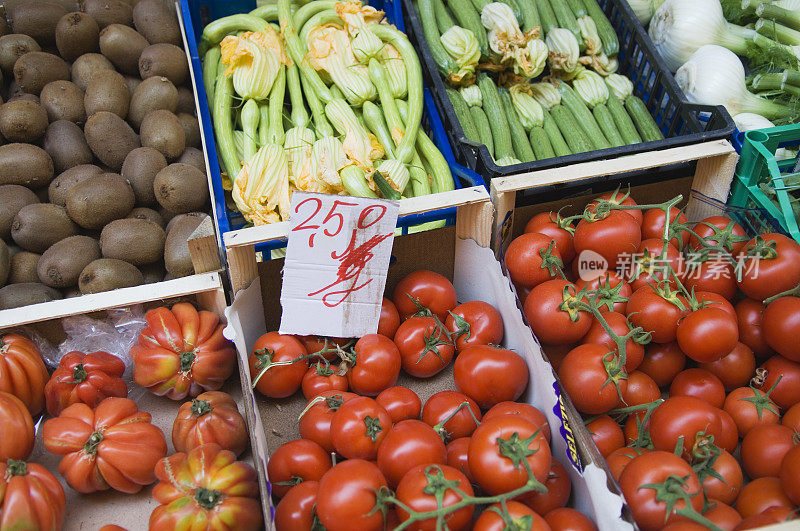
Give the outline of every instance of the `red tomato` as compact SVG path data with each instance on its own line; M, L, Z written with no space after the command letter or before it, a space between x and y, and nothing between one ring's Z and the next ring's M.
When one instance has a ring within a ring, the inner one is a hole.
M397 330L394 341L400 354L403 370L413 376L420 378L427 378L436 374L449 364L456 350L441 323L432 317L413 316L405 320Z
M623 471L627 466L631 460L638 456L651 451L651 450L645 448L631 447L623 447L616 450L606 457L606 459L609 469L618 482Z
M476 402L463 393L452 391L441 391L431 396L425 404L422 410L422 420L442 435L446 436L445 441L470 436L481 421L481 412ZM469 405L461 407L465 402ZM456 414L452 413L460 408ZM448 417L452 417L445 422Z
M400 315L401 321L405 320L425 308L429 310L443 322L447 319L447 312L453 309L457 304L455 289L450 281L442 275L431 271L419 270L406 275L396 286L393 293L393 301Z
M503 338L503 322L500 313L490 304L480 301L471 301L461 304L451 311L445 323L445 328L451 333L455 343L456 351L460 352L469 346L490 344L499 345Z
M794 434L788 427L778 424L771 424L767 425L758 425L752 428L744 437L741 444L741 460L743 468L750 478L754 478L770 476L779 476L781 469L781 464L784 457L795 445Z
M683 286L689 291L707 291L716 293L728 300L733 299L737 292L736 273L730 259L718 254L712 254L706 257L700 254L693 254L689 253L686 262L685 273L682 278Z
M661 398L661 393L657 385L653 379L641 371L634 371L628 375L626 389L623 395L624 406L636 406L650 403Z
M800 298L792 296L785 296L772 301L763 312L763 331L767 344L782 356L794 362L800 362L800 344L796 340L796 334L800 327Z
M446 464L460 471L469 479L471 483L474 482L469 466L467 451L471 438L469 437L463 437L451 441L446 447Z
M283 497L294 486L303 481L318 481L332 466L331 457L320 445L312 441L304 439L296 439L285 443L278 447L272 454L267 464L267 472L272 489L272 493L279 498Z
M507 501L506 504L507 517L520 529L524 529L530 531L552 531L548 523L539 515L523 504L515 501ZM473 531L504 531L515 528L509 528L506 522L501 515L503 511L503 506L499 503L495 503L482 512L480 516L475 522Z
M707 498L716 499L728 504L732 504L738 496L743 483L743 477L742 470L735 458L728 451L723 451L716 458L712 464L705 469L696 470L701 481L701 484ZM719 475L722 479L715 476Z
M551 463L551 468L547 478L544 484L548 491L541 493L533 491L520 497L519 500L532 509L538 514L546 514L551 511L567 505L571 491L571 482L568 472L558 460L553 459Z
M418 465L435 464L444 464L446 459L446 449L441 437L427 424L418 420L409 419L400 422L392 426L378 450L377 457L377 464L391 488L395 489L407 472Z
M627 301L633 291L629 283L624 282L617 272L613 271L604 271L595 278L591 280L578 279L575 283L577 290L587 289L592 300L596 302L601 313L612 311L624 314L626 313Z
M753 480L742 488L736 503L736 508L742 517L745 518L759 514L772 507L784 507L790 510L794 509L792 501L787 497L782 488L780 479L776 477L761 477Z
M501 402L508 401L513 401L519 398L527 387L529 376L527 363L516 353L506 349L483 345L469 347L461 352L454 363L453 376L456 387L462 392L477 402L482 409L488 409Z
M382 300L382 302L377 333L392 339L400 323L400 317L397 309L393 302L385 297Z
M494 406L484 414L483 419L485 421L501 415L518 415L529 420L537 426L542 428L546 439L549 443L551 437L551 433L548 421L544 414L537 408L529 404L508 401L499 403Z
M765 357L770 355L773 351L767 344L764 336L762 326L764 306L762 302L747 298L738 302L735 307L740 337L740 341L752 349L754 354L759 357Z
M762 513L751 516L742 520L736 527L734 531L742 531L754 529L759 529L776 524L781 522L771 514L767 513L773 509L778 509L778 507L772 507Z
M768 233L748 241L738 256L738 260L742 265L742 279L738 282L740 290L749 297L761 301L788 290L800 284L800 244L783 235L775 233Z
M681 295L670 292L663 295L658 293L649 285L633 292L627 303L628 317L634 325L642 327L646 331L652 331L652 341L656 343L667 343L675 341L679 321L686 313L688 307L686 299Z
M533 289L525 301L523 312L535 335L540 341L554 345L578 342L588 331L592 322L591 314L577 307L581 299L576 296L577 292L574 285L564 280L555 279L540 284Z
M651 451L638 456L631 460L622 472L619 482L624 496L629 505L637 524L644 531L659 530L666 524L687 520L674 513L677 510L690 506L699 513L703 504L703 498L697 476L687 462L670 452L664 451ZM656 499L656 490L649 485L669 482L674 490L683 490L686 494L686 499L679 498L671 508L667 507L666 502ZM679 481L674 478L687 478Z
M4 392L0 392L0 424L3 430L3 435L0 439L0 461L11 459L18 460L24 460L29 456L34 446L35 433L33 420L25 404L14 395Z
M646 413L641 411L629 416L626 420L623 428L623 432L625 437L625 445L640 446L648 440L647 436L642 434L642 430L647 433L649 425L649 419L645 420L644 417Z
M329 453L335 451L331 438L331 425L334 414L344 402L358 396L352 393L335 391L324 391L309 402L299 419L299 433L302 438L312 440L320 445Z
M783 409L788 409L800 401L800 363L791 361L779 355L774 355L765 362L757 371L756 384L760 383L760 374L763 374L763 383L758 386L761 391L766 392L772 390L770 398Z
M747 240L746 234L743 228L736 222L725 216L711 216L699 222L694 226L693 230L697 236L692 235L690 239L691 248L697 250L701 249L705 246L700 241L705 242L706 246L721 246L729 253L736 256L745 244Z
M800 432L800 404L796 404L790 408L786 411L781 419L781 424L788 427L794 431Z
M624 436L621 428L617 422L607 415L602 415L586 425L586 427L595 443L603 456L606 457L616 450L623 447L625 444Z
M736 319L720 308L709 307L697 310L689 314L679 322L677 329L677 339L679 347L689 357L701 363L716 361L727 354L735 347L738 340L738 328Z
M779 476L782 489L790 500L796 505L800 505L800 446L795 446L786 453L781 463Z
M588 344L576 347L563 360L559 368L558 373L563 389L571 398L577 410L588 415L601 414L615 408L619 404L621 395L625 392L627 385L626 374L620 365L617 356L601 345Z
M710 500L711 507L703 513L703 516L725 531L733 531L742 520L742 518L739 514L733 507L718 500Z
M336 346L343 348L352 340L345 338L333 338L321 336L309 335L304 336L296 336L299 341L303 344L308 354L319 354L327 360L332 361L339 358Z
M669 225L668 232L669 242L678 249L682 249L689 243L690 237L690 232L684 227L678 225L685 224L689 221L685 214L675 207L671 207L669 211ZM655 208L646 211L643 216L642 225L642 238L647 239L652 238L663 239L665 234L665 213L663 209Z
M355 358L355 364L348 370L347 377L350 388L356 393L369 396L376 396L382 391L394 385L398 378L401 366L401 358L399 350L393 341L380 334L366 334L354 346Z
M733 418L728 412L722 409L717 412L720 420L721 430L714 443L719 447L731 453L735 451L738 446L739 440L739 435L737 426Z
M125 368L123 361L118 357L103 351L86 354L74 350L64 355L59 362L59 366L44 387L48 413L52 416L58 416L62 410L73 403L82 402L93 408L107 397L127 398L127 387L122 378ZM8 340L13 334L0 340Z
M249 358L250 375L256 389L261 393L271 398L285 398L291 396L300 388L303 378L308 369L308 359L300 359L307 355L307 351L301 342L294 336L281 334L277 332L268 332L260 337L255 344ZM287 365L272 365L277 362L293 362Z
M304 481L290 489L277 505L275 511L275 524L277 531L309 531L313 528L314 513L313 509L315 504L320 483L316 481Z
M553 510L545 515L545 519L552 531L596 531L598 527L587 517L575 509L563 507Z
M582 344L596 344L605 346L606 348L618 353L618 347L616 343L608 333L599 320L594 319L592 324L588 332L581 341ZM626 372L631 372L636 370L641 363L644 356L645 346L636 342L633 337L626 341L625 346L626 359L624 365ZM607 325L619 336L625 336L632 330L625 315L615 312L606 312L603 315Z
M717 293L706 291L695 291L695 299L705 307L711 307L723 310L735 319L737 319L736 312L732 304L722 296Z
M528 454L525 458L534 477L541 483L545 482L551 467L551 452L542 432L531 422L519 416L505 415L483 422L473 433L468 450L470 469L477 484L489 495L497 495L522 487L528 480L529 476L526 468L519 463L515 464L512 460L502 454L499 440L518 440L519 451Z
M662 344L652 343L645 347L645 355L641 364L638 369L652 378L659 387L665 387L670 384L676 375L685 368L686 360L686 356L680 349L676 341Z
M580 261L583 251L592 251L600 255L607 263L607 269L614 269L618 266L620 256L630 256L635 252L642 239L642 234L640 226L631 216L621 211L612 211L605 217L594 216L580 220L576 227L574 235L574 247Z
M573 349L578 345L573 343L562 345L549 345L541 342L541 348L543 353L552 366L557 371L563 358Z
M228 394L218 391L210 391L200 395L191 401L181 405L173 424L171 438L176 452L187 453L199 446L210 443L216 443L224 450L228 450L239 456L246 450L249 440L247 424L237 408L236 401Z
M376 492L387 485L385 479L375 464L359 459L349 459L338 464L325 473L319 483L316 505L316 512L323 526L329 531L348 531L355 529L366 531L381 531L384 527L384 519L381 511L374 511L376 500Z
M721 432L721 422L716 408L701 399L689 396L677 396L668 398L653 411L650 421L650 431L651 439L655 449L670 452L674 451L680 437L683 437L683 455L688 458L693 455L694 446L706 437L712 435L716 437Z
M331 423L331 440L337 453L348 459L354 458L372 460L376 458L378 449L388 432L392 424L390 415L372 398L360 396L344 402L334 414Z
M462 499L462 495L452 487L455 487L468 496L473 496L474 493L469 481L459 470L445 465L420 465L413 468L402 478L396 492L396 498L407 507L416 512L425 512L434 511L439 507L448 507L459 503ZM443 518L445 527L454 531L464 531L471 528L474 505L467 505L448 514ZM440 478L437 482L442 481L453 482L451 487L449 482L439 497L427 491L430 481L427 475L433 475ZM429 518L413 523L408 529L423 531L434 531L437 527L437 518ZM402 506L398 506L398 513L401 523L407 521L410 515Z
M670 271L681 277L684 271L684 261L681 252L671 244L667 244L666 249L661 238L643 240L638 247L630 263L626 263L624 273L633 290L665 280L669 281L673 289L676 285L674 277Z
M732 351L718 360L712 362L699 364L699 367L708 371L721 380L726 392L747 384L755 370L755 358L751 349L742 342L738 342Z
M724 410L730 414L736 425L740 437L744 437L754 426L762 424L779 424L778 408L766 394L751 387L741 387L729 392L724 404Z
M323 391L331 390L336 391L348 391L348 382L347 377L337 374L338 367L334 366L326 366L322 362L318 362L310 367L302 379L301 386L304 397L308 400L313 398Z
M565 264L571 263L575 256L575 251L573 243L573 234L574 228L572 222L565 222L557 212L542 212L532 217L525 226L524 233L540 233L547 236L556 242L556 248L559 252Z
M722 381L709 371L698 368L691 368L683 371L676 376L671 385L669 391L669 396L692 396L700 399L717 408L722 408L726 396L724 387Z
M629 192L623 192L619 190L614 190L616 191L607 192L599 196L589 204L588 208L593 212L596 208L599 200L604 200L617 205L623 205L636 206L637 202L631 197ZM643 214L641 209L625 209L620 211L634 218L639 226L641 226L643 218Z
M422 407L421 400L414 391L402 386L395 386L387 389L383 391L376 397L376 401L389 413L393 423L397 423L403 420L410 419L419 419Z
M41 465L12 459L3 459L0 463L0 490L3 494L0 500L0 528L11 530L58 530L63 527L66 501L63 487L55 477Z
M511 242L505 254L505 264L512 281L524 287L532 288L548 280L556 278L558 268L563 266L561 255L554 242L549 236L536 232L531 232L520 235Z

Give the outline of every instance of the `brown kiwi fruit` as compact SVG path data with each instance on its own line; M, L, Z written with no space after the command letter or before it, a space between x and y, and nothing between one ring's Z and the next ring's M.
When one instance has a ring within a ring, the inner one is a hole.
M181 113L177 115L185 134L185 143L187 147L201 148L201 140L199 124L198 120L193 115L185 113Z
M10 27L9 26L5 18L6 17L0 17L0 36L6 35L11 33Z
M38 197L29 189L23 186L14 184L0 186L0 239L9 240L11 235L11 228L13 221L20 209L25 206L39 202Z
M16 82L24 92L32 94L39 95L44 86L54 80L70 80L70 69L66 62L58 56L44 52L33 51L21 56L16 62L13 69Z
M52 46L55 42L55 33L58 22L66 13L66 9L58 3L43 1L20 3L10 10L10 20L14 33L30 35L42 46Z
M102 258L92 262L86 266L79 276L79 288L81 293L85 294L102 292L120 288L136 286L143 284L144 280L142 273L137 267L125 261L114 259Z
M139 137L124 120L115 114L105 111L100 111L89 117L84 128L84 133L88 144L92 151L98 159L110 168L116 171L120 170L126 156L133 150L141 146Z
M138 74L138 61L142 52L149 44L143 36L130 27L119 24L111 24L103 29L100 34L100 47L102 54L108 58L116 67L120 71L126 74Z
M0 131L5 139L11 142L20 142L33 143L43 136L48 125L47 113L41 105L31 101L18 100L8 102L0 106Z
M115 70L114 65L103 55L96 53L87 53L79 57L73 62L71 70L71 80L81 91L85 91L89 82L97 72L105 70Z
M144 207L138 207L133 209L127 218L132 218L144 220L152 222L163 228L165 227L164 221L160 214L156 211L150 208Z
M7 74L11 74L15 63L18 58L27 53L33 51L42 51L39 45L31 36L20 34L10 34L0 37L0 68Z
M104 173L103 169L91 164L82 164L71 168L58 175L50 184L48 190L48 197L50 202L62 206L66 206L66 200L69 190L76 184L92 176Z
M138 266L143 276L144 283L147 284L163 281L166 273L163 260L160 260L155 263L143 266Z
M67 195L66 208L71 218L82 227L88 229L99 229L114 220L127 216L133 208L135 200L133 191L128 183L119 174L105 173L90 177L73 186Z
M8 278L10 270L10 257L11 259L9 248L3 240L0 240L0 287L2 287L6 282Z
M187 58L184 50L174 45L166 43L151 44L143 50L139 58L139 73L142 79L157 76L167 77L176 87L184 83L189 74Z
M165 244L164 258L167 271L174 278L184 277L194 273L194 269L192 263L187 241L189 237L204 219L209 216L201 213L196 213L199 215L184 216L177 220L169 228Z
M11 235L15 243L25 250L37 253L42 253L53 244L67 237L77 234L78 228L69 217L64 207L48 203L35 203L23 207L14 218L11 229Z
M150 147L140 147L130 152L123 163L121 174L130 184L136 197L136 204L150 206L157 204L153 188L153 184L156 174L167 166L167 162L163 154L154 148Z
M42 148L30 144L18 143L12 143L0 146L0 185L9 184L18 184L34 189L47 185L52 180L54 173L54 167L52 159Z
M42 255L26 251L20 251L11 256L10 261L10 269L7 283L12 284L39 282L37 270L38 261Z
M205 176L206 174L206 164L205 157L202 151L199 149L188 146L177 162L188 164L197 168L202 171Z
M100 29L97 23L90 15L80 12L72 12L62 16L55 29L55 41L61 57L68 61L73 61L84 54L99 51L99 33Z
M162 43L168 43L179 46L182 42L181 33L175 10L160 0L141 0L133 7L133 21L136 28L151 44Z
M183 127L178 119L172 112L163 109L152 111L147 114L140 125L140 138L142 146L153 147L162 153L168 161L176 160L183 152L186 146L186 139Z
M151 221L134 218L126 218L113 221L104 227L101 235L100 242L103 257L120 259L136 265L147 265L161 260L163 256L166 234L163 228Z
M184 86L178 88L178 103L175 112L176 114L185 113L189 114L193 116L196 115L196 104L193 91Z
M170 211L159 205L157 210L159 214L167 225L166 224L165 230L169 233L169 224L176 216L176 214Z
M37 282L21 283L7 285L0 289L0 310L9 309L27 306L33 304L48 302L59 299L63 297L59 291Z
M93 157L92 153L85 139L83 131L73 122L65 120L60 120L52 123L48 126L42 143L44 149L50 156L54 163L55 173L59 174L75 166L92 163Z
M110 25L116 24L130 26L133 21L131 5L120 0L83 0L81 3L81 10L91 16L97 22L98 26L102 29Z
M76 235L64 239L54 244L43 253L37 264L37 272L39 280L45 285L56 288L64 288L77 285L79 275L88 264L97 259L101 258L100 246L97 240L88 236Z
M166 78L162 77L152 77L142 81L135 90L132 96L129 111L128 119L135 129L139 130L142 120L150 111L163 109L172 112L176 111L178 100L178 92L174 85Z
M127 118L131 96L129 89L124 77L117 72L108 70L96 73L88 84L83 101L87 116L90 116L99 111L106 111L111 112L123 119Z
M157 174L154 183L154 192L159 203L165 208L176 213L186 213L200 210L207 204L209 197L207 180L205 175L200 170L193 166L181 163L176 163L168 166Z
M136 89L142 81L138 76L125 76L125 80L127 85L128 85L129 91L132 96Z
M56 80L45 85L40 94L40 103L47 113L48 118L50 122L54 122L58 120L68 120L77 124L82 125L86 119L86 112L84 106L84 95L82 90L71 81L61 80Z

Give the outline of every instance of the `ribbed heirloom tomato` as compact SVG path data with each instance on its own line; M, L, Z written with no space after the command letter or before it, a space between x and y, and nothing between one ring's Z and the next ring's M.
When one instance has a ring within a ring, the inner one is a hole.
M457 388L478 403L482 409L488 409L501 402L517 400L523 393L528 383L529 377L527 364L520 356L511 350L484 345L470 346L460 353L455 362L453 372L453 377Z
M308 359L303 359L307 354L307 350L299 340L293 336L281 334L277 332L268 332L260 337L256 342L248 359L251 378L257 390L266 396L273 398L285 398L295 393L300 387L308 367Z
M287 442L278 447L272 454L268 463L267 472L272 488L272 493L279 498L284 496L294 485L301 481L317 481L332 467L331 456L318 443L305 439L296 439Z
M231 343L222 334L223 325L219 323L219 317L212 312L198 311L190 303L177 303L169 309L162 307L148 311L145 317L148 326L140 333L138 343L130 350L134 363L134 381L159 396L167 396L174 400L181 400L190 395L195 396L205 391L218 390L232 373L236 364L235 351Z
M36 415L43 409L45 384L48 380L48 373L37 347L32 341L18 334L5 334L0 336L0 391L10 393L20 399L32 415Z
M154 466L168 451L165 439L160 429L150 423L151 415L138 409L137 404L128 398L112 398L104 399L94 410L85 404L77 403L66 408L59 417L47 420L43 428L43 440L45 448L52 453L63 456L59 464L59 471L71 487L83 494L111 488L126 493L137 493L145 486L155 481Z
M0 392L0 460L11 459L25 460L30 454L34 445L34 424L31 415L23 402L18 398L10 393Z
M59 531L62 527L65 514L65 493L57 479L41 465L10 459L6 461L0 461L0 529L11 530Z
M218 444L223 449L232 451L237 456L241 455L248 446L248 433L246 424L233 399L230 395L217 391L210 391L200 395L191 401L181 405L173 425L172 434L172 441L176 451L181 452L187 452L198 446L212 442Z
M188 529L229 529L234 525L237 530L248 531L261 529L263 520L259 495L257 472L247 463L236 460L236 455L212 443L192 449L188 454L178 453L159 461L155 467L155 473L160 482L153 488L153 498L161 504L152 512L148 528L153 531L170 531L184 526Z
M106 352L100 351L88 354L74 351L66 354L62 357L56 370L44 388L48 413L52 416L58 416L63 409L72 404L80 402L95 408L104 398L115 397L123 398L127 397L127 387L122 377L125 370L125 366L121 359Z

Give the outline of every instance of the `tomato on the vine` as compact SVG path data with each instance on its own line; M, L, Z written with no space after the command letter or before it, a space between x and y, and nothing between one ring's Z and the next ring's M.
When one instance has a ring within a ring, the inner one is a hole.
M514 501L507 501L504 506L511 521L517 528L532 531L551 531L550 527L547 523L544 518L522 503ZM501 503L495 503L486 508L475 522L473 531L506 531L509 527L501 514L503 510Z
M332 467L320 480L316 503L316 513L322 525L329 531L349 531L353 529L364 531L381 531L384 527L384 518L381 511L374 511L377 491L388 484L376 464L360 459L348 459Z
M347 373L347 380L352 391L361 395L374 396L395 384L399 375L402 361L400 353L395 343L388 338L380 334L367 334L357 341L354 347L354 358L355 364L350 367Z
M613 210L603 217L592 214L587 218L581 219L576 227L574 235L574 247L580 261L581 253L585 251L593 251L605 259L608 269L616 268L620 260L620 256L632 256L643 239L640 225L631 215L619 210Z
M454 468L460 471L469 479L471 483L474 482L469 466L468 454L467 453L471 437L463 437L450 441L446 447L446 457L445 464Z
M302 438L311 440L319 444L329 453L335 451L331 438L331 425L334 414L344 402L356 397L353 393L337 391L324 391L309 402L299 419L299 433Z
M681 211L675 207L670 207L669 212L669 227L667 231L669 242L678 249L681 250L690 242L690 232L685 228L678 226L688 222L687 216ZM665 210L658 208L648 209L643 215L642 226L642 238L647 239L654 238L663 240L665 233Z
M713 254L709 255L700 254L696 256L690 255L686 262L686 268L682 280L685 288L689 291L707 291L716 293L728 300L733 299L737 292L736 276L734 266L728 258Z
M800 446L795 446L786 453L781 464L779 477L782 489L790 500L796 505L800 505Z
M403 420L410 419L418 419L421 413L422 405L420 398L415 392L403 386L395 386L384 390L376 397L376 401L389 413L393 423L397 423Z
M616 205L637 206L638 204L629 193L631 192L623 192L619 190L615 190L601 194L588 205L587 209L594 211L596 208L599 201L604 200ZM641 209L624 209L619 211L631 216L636 221L637 225L642 226L643 214Z
M386 437L392 424L390 415L374 399L363 396L358 396L343 403L334 414L331 423L331 440L337 453L348 459L361 459L374 460L381 444Z
M405 474L418 465L435 464L444 464L446 459L446 449L442 438L427 424L418 420L410 419L401 421L390 428L377 453L377 464L392 489L396 488Z
M290 396L298 390L308 369L307 351L303 345L295 336L280 334L276 332L267 332L257 339L248 360L251 378L259 392L271 398L285 398Z
M579 341L588 331L591 326L592 320L592 315L581 307L585 303L578 295L574 284L559 279L555 279L540 284L534 288L526 299L524 304L523 313L537 338L541 341L553 345L573 343Z
M338 374L338 367L324 364L321 361L312 365L305 374L301 382L301 387L304 397L308 400L312 399L323 391L331 390L338 391L348 391L348 385L347 377Z
M319 481L305 481L291 488L281 499L275 509L275 524L277 531L310 530L314 523L314 506L319 488Z
M627 301L633 292L631 285L624 281L616 271L610 270L600 272L596 277L589 280L579 278L575 283L576 289L579 291L586 288L592 301L596 302L601 313L612 311L625 314L627 307Z
M655 449L667 452L674 452L679 439L683 438L683 450L682 455L687 458L692 456L697 444L711 436L716 439L722 428L717 408L698 398L690 396L670 396L654 410L651 416L649 427L651 440Z
M588 332L581 340L581 344L596 344L601 345L617 353L619 352L617 344L609 334L599 320L594 319L592 324ZM636 370L641 363L644 356L645 345L636 341L636 336L632 336L625 343L625 354L626 356L624 365L626 372L631 372ZM626 316L616 312L605 312L603 317L607 324L617 336L624 336L631 332L632 329ZM642 333L640 341L644 340L644 335Z
M741 444L741 460L743 468L750 478L764 477L768 476L779 477L781 470L781 464L785 456L795 445L794 432L786 426L779 424L767 424L753 427L744 437Z
M626 264L627 279L634 291L648 285L667 280L673 288L677 286L675 276L681 277L684 271L684 260L680 251L669 242L665 247L662 238L650 238L642 241L633 256L630 264Z
M518 415L529 420L538 427L542 427L546 439L549 443L551 437L551 433L548 421L544 414L536 407L526 403L506 401L496 404L483 415L483 420L485 421L498 416L505 415Z
M800 362L800 344L795 336L800 329L800 297L790 296L783 296L769 303L763 313L763 333L767 344L780 355L794 362Z
M305 439L296 439L282 444L273 452L267 464L267 471L273 494L280 498L287 494L292 487L304 481L318 481L332 466L330 454L316 442Z
M544 484L548 491L542 493L533 491L520 497L519 500L532 509L538 514L545 514L560 507L566 506L570 496L572 487L568 472L558 460L553 459L551 463L551 469Z
M736 388L747 384L755 370L755 358L751 349L742 342L738 342L736 346L726 355L716 361L705 363L699 363L699 367L708 371L715 375L722 383L726 392Z
M421 310L426 309L439 318L443 323L446 319L448 311L453 309L457 304L455 289L450 281L441 274L425 270L419 270L406 275L395 287L392 300L399 313L401 322L407 319Z
M471 436L480 422L482 417L477 403L466 395L455 391L441 391L431 396L425 404L422 410L422 420L435 429L448 440ZM450 417L440 428L436 427Z
M711 216L700 221L693 227L693 231L697 236L692 235L690 239L690 244L692 249L698 250L704 247L698 235L707 246L720 246L733 256L737 256L747 240L745 230L736 222L725 216Z
M737 322L734 317L721 309L713 307L705 307L692 312L683 318L678 324L676 334L679 347L689 358L701 363L713 362L728 354L736 345L739 339Z
M764 362L756 372L754 383L761 391L767 392L771 391L770 398L779 406L785 410L800 402L800 363L795 362L776 354Z
M586 427L594 442L597 446L601 454L606 457L616 450L623 447L625 443L624 435L622 429L617 422L608 415L601 415L588 423Z
M757 515L772 507L784 507L790 510L794 510L794 505L782 488L780 479L776 477L763 477L755 479L743 486L736 502L736 508L743 518L747 518L751 516Z
M533 216L526 225L524 231L526 233L540 233L547 236L556 242L556 246L565 264L570 263L575 257L575 251L573 243L573 236L572 231L574 231L573 223L564 221L557 212L543 212Z
M702 515L721 529L733 531L742 520L741 515L730 505L717 500L709 500L709 507Z
M597 531L597 527L587 516L575 509L566 507L562 507L545 514L545 520L549 526L551 531Z
M429 378L440 372L449 364L455 353L455 348L441 322L436 317L412 316L405 320L397 330L394 341L399 351L403 370L413 376L420 378Z
M546 281L557 277L557 269L563 266L561 255L553 239L543 234L536 232L528 232L517 237L511 242L505 254L505 264L512 281L524 287L532 288Z
M726 398L723 409L730 414L736 424L739 436L743 438L754 426L762 424L779 424L778 408L768 395L759 390L752 387L740 387L730 392Z
M699 368L690 368L682 371L676 376L671 385L669 391L669 396L692 396L700 399L717 408L722 408L726 396L724 386L721 380L709 371Z
M742 275L738 285L742 292L749 297L761 301L778 294L791 289L800 284L800 244L782 234L774 233L767 233L750 240L745 245L738 256Z
M588 415L605 413L618 405L627 385L627 375L624 370L617 355L602 345L586 344L577 347L568 354L559 366L558 373L563 389L571 398L577 410Z
M680 349L676 341L667 343L650 343L645 348L645 355L638 369L652 378L659 387L665 387L669 385L677 374L685 368L686 360L686 356Z
M622 395L623 402L625 407L644 405L655 401L661 398L661 393L659 387L653 379L642 371L637 370L630 373L628 375L626 388Z
M652 286L645 286L633 292L627 303L627 316L633 324L642 328L647 332L652 332L651 340L655 343L668 343L676 340L678 323L688 310L688 303L684 297L671 290L660 288L657 292Z
M511 350L485 345L470 346L461 352L454 363L453 378L457 389L476 401L482 409L488 409L501 402L516 400L521 396L527 386L529 378L528 366L521 356Z
M735 307L740 337L740 341L752 349L753 353L759 357L767 357L773 352L766 342L763 332L763 312L765 307L762 302L749 298L745 298L738 302Z
M616 450L606 457L606 461L610 471L616 480L619 481L622 472L632 459L638 456L651 451L650 449L635 447L629 447L625 446Z
M392 339L400 323L400 318L398 310L392 301L384 297L382 302L377 333Z
M800 404L796 404L783 413L781 420L781 424L788 427L793 431L800 432Z
M337 347L342 348L346 347L350 340L346 338L335 338L312 335L295 336L304 346L308 354L317 354L323 357L328 361L332 361L339 358ZM316 359L319 360L318 356Z
M713 463L697 471L703 490L708 498L715 499L727 504L732 504L738 496L743 484L743 475L741 467L735 458L728 451L723 451L714 459Z
M404 505L398 506L397 510L401 523L409 519L410 515L404 508L404 506L416 512L427 512L436 511L438 507L448 507L459 503L462 499L461 491L467 496L473 496L474 492L467 477L456 469L446 465L434 464L421 464L409 470L399 483L395 496ZM465 531L471 527L474 505L467 505L450 512L443 517L445 527L454 531ZM437 518L433 517L417 521L413 529L425 530L437 528ZM438 492L434 493L428 491L430 484L437 485ZM460 489L457 492L453 487Z
M445 327L451 334L455 345L456 351L460 352L470 346L477 345L499 345L503 338L503 321L499 312L491 305L482 301L471 301L460 304L450 312L445 323Z

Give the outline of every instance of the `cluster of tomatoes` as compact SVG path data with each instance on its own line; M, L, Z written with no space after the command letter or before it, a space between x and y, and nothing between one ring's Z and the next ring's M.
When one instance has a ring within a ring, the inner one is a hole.
M725 216L713 216L692 225L675 206L679 199L639 208L631 197L616 192L599 197L580 216L562 217L552 211L535 216L508 248L504 263L523 303L525 316L555 367L563 388L586 419L588 429L618 482L641 529L749 529L796 518L800 498L800 343L800 245L779 233L748 238L741 226ZM587 263L606 267L587 272Z
M278 530L316 530L320 524L327 530L437 529L466 530L536 529L595 529L591 521L579 512L565 507L572 491L569 476L563 466L550 455L550 429L543 413L533 406L516 402L528 386L528 366L517 353L498 346L503 338L503 318L493 306L481 301L457 302L455 289L447 278L431 271L416 271L403 278L394 289L393 302L384 298L377 334L367 334L356 341L265 333L256 343L248 361L255 388L268 397L285 398L301 389L308 402L298 421L301 438L284 443L272 452L267 470L272 492L279 500L274 518ZM402 371L416 378L431 378L444 370L454 358L452 380L442 373L442 387L458 389L438 392L423 402L411 388L395 385Z
M127 397L128 387L122 377L126 367L117 356L101 351L91 353L71 352L61 358L58 368L50 375L35 344L24 336L12 333L0 336L0 529L58 531L65 520L65 492L58 479L39 463L27 462L35 441L34 420L45 408L49 417L41 427L45 451L62 456L57 470L68 485L77 492L86 494L110 489L132 494L155 482L153 497L159 504L150 515L150 530L185 528L227 529L225 522L237 521L236 529L261 530L263 522L256 471L251 465L236 459L247 449L248 431L232 397L218 390L233 370L236 351L222 335L222 326L214 313L196 310L190 303L179 303L170 308L158 308L146 313L147 326L140 334L138 343L132 350L135 383L175 400L196 397L182 405L173 424L172 443L177 453L167 457L168 447L164 433L150 422L152 416ZM110 524L104 531L123 529Z

